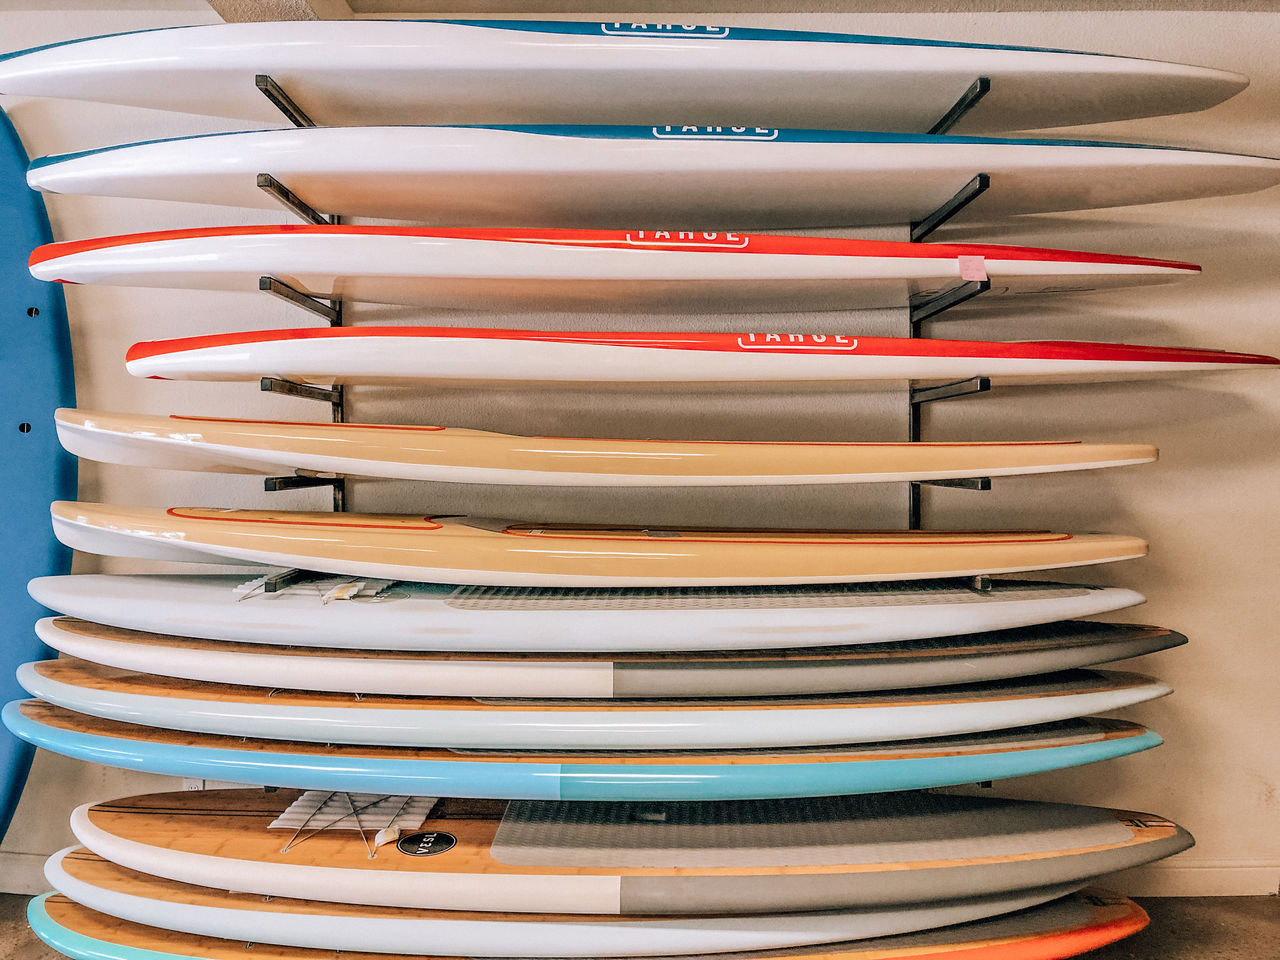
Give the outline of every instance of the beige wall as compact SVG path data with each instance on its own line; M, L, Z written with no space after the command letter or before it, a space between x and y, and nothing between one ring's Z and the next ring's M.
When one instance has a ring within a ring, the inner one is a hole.
M1159 464L1119 471L999 481L989 494L941 489L928 497L927 518L932 527L1055 527L1139 534L1152 541L1151 558L1061 577L1135 587L1150 599L1130 617L1186 632L1190 646L1133 664L1174 684L1176 695L1125 713L1161 732L1169 742L1157 751L1089 768L997 784L998 793L1134 808L1173 817L1197 834L1199 846L1180 857L1115 882L1135 894L1275 893L1280 870L1277 804L1275 590L1280 532L1275 506L1280 379L1257 372L1178 382L1011 389L930 409L927 430L931 439L1050 439L1141 440L1161 446ZM1043 217L946 230L945 239L1037 244L1190 260L1204 264L1204 277L1178 286L1062 299L1007 313L974 305L957 321L934 325L937 336L988 338L1085 338L1280 353L1277 323L1280 188L1252 196ZM1248 13L935 12L945 4L912 3L912 13L670 16L683 22L725 22L1068 47L1200 63L1248 73L1254 84L1236 99L1204 114L1090 127L1089 135L1279 156L1280 16ZM352 418L389 422L439 422L519 432L686 437L897 439L903 427L900 390L867 395L617 397L617 404L598 403L584 393L551 395L367 389L353 392ZM312 324L306 315L262 296L77 287L68 291L81 406L145 412L319 418L323 411L307 402L261 395L247 386L135 381L123 373L122 352L135 340L233 329ZM903 491L856 492L802 488L780 491L610 494L365 483L354 487L355 508L503 514L549 519L865 526L901 523ZM42 857L70 840L65 817L75 803L174 785L163 778L134 775L40 754L20 811L0 853L0 889L36 891ZM236 128L229 122L134 109L0 98L34 155L143 139ZM217 19L200 0L136 0L128 4L0 1L0 47L10 49L91 34ZM322 491L265 495L254 478L204 476L84 464L81 497L132 503L320 507ZM287 217L194 205L62 197L49 204L59 239L185 226L285 221ZM902 328L901 310L871 316L787 318L789 326L887 332ZM412 318L412 311L362 308L353 319ZM123 562L80 556L77 570L127 569ZM483 324L519 323L517 318L483 318ZM458 322L444 313L426 322ZM827 12L854 4L822 3Z

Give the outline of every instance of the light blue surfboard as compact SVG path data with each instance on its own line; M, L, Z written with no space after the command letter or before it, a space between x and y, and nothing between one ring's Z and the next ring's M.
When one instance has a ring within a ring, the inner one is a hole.
M1074 720L990 733L876 744L763 750L595 752L408 749L335 744L319 745L171 731L85 716L38 701L10 702L3 710L4 725L24 740L53 752L101 764L166 775L258 785L397 795L610 801L727 800L846 795L935 787L1006 778L1085 764L1138 752L1161 744L1160 736L1138 725L1115 720Z
M0 110L0 312L6 333L0 353L0 483L5 491L6 509L0 539L5 568L0 594L0 692L6 701L23 694L14 677L15 666L29 659L53 655L34 635L34 623L49 612L27 596L26 583L34 577L70 572L71 552L54 538L47 516L49 502L76 493L76 460L63 451L56 436L52 411L74 401L71 348L63 295L59 286L34 280L26 268L30 250L53 239L42 198L26 186L27 155L9 119ZM26 779L32 755L32 747L14 737L0 737L0 838L6 831Z

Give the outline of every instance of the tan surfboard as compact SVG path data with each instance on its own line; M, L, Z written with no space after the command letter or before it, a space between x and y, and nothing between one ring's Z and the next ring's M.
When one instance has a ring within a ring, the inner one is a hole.
M1156 448L1143 444L1094 444L1075 441L1007 443L849 443L674 441L512 436L452 427L314 423L183 416L166 417L61 409L55 415L60 442L72 454L106 463L208 472L271 474L299 470L369 477L472 483L625 486L675 486L858 483L1045 473L1144 463L1156 459Z
M956 899L1067 884L1174 854L1192 843L1188 833L1161 817L1098 808L915 792L835 798L702 803L592 803L553 801L436 800L421 822L401 828L398 841L373 849L352 829L326 829L329 795L233 790L155 794L77 808L70 821L79 841L99 856L131 869L181 882L263 895L417 908L525 912L656 915L835 909ZM357 813L381 798L350 798Z
M162 560L280 565L317 571L404 580L520 586L612 586L778 584L925 579L1067 567L1129 559L1146 555L1146 542L1134 537L1108 534L1075 534L1040 531L960 532L645 529L535 524L477 518L284 512L181 507L166 510L63 501L52 504L54 531L64 544L87 552Z
M1046 899L1048 891L894 908L807 913L646 918L611 915L536 915L424 910L263 897L178 883L123 868L80 848L57 853L45 870L59 892L39 899L28 916L39 937L76 960L111 960L242 960L248 942L254 954L277 960L336 960L348 950L378 960L410 954L424 958L503 955L611 957L625 954L727 956L740 960L901 960L949 955L952 949L997 949L991 960L1049 960L1068 955L1065 949L1097 946L1141 929L1147 917L1133 902L1094 888L1039 906L1018 910L1033 899ZM884 931L932 928L947 924L947 933L899 934L888 940ZM975 920L1009 910L1019 911L1007 919Z
M740 750L598 751L499 751L320 743L197 733L103 719L37 701L16 701L3 708L4 724L19 738L55 753L92 762L165 775L284 787L437 796L626 801L649 800L732 800L883 792L969 783L1035 773L1121 757L1158 746L1162 738L1139 725L1116 720L1080 719L994 732L886 743Z

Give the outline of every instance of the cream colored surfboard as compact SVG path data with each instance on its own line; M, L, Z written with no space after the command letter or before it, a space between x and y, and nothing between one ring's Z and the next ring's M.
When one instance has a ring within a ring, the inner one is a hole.
M297 513L189 508L129 508L102 504L57 502L51 506L55 533L66 545L88 552L163 560L281 565L325 572L407 580L523 586L613 586L779 584L923 579L1087 565L1144 556L1146 542L1123 535L1028 532L883 532L680 530L558 526L424 516Z
M289 843L291 829L271 829L300 794L233 790L156 794L79 807L70 820L77 839L96 854L121 866L181 882L263 895L434 909L603 914L750 913L765 910L813 910L945 900L1088 881L1097 875L1170 855L1191 845L1189 834L1161 817L1088 807L911 792L838 798L683 804L623 804L439 799L419 825L405 828L397 844L381 847L373 858L355 831L302 829L304 842Z
M79 847L56 853L46 865L46 878L60 892L109 916L143 923L178 933L201 933L253 944L255 955L264 943L355 952L362 957L374 951L420 956L424 947L449 956L598 957L640 954L645 956L767 949L885 935L964 921L1034 905L1064 890L1052 888L951 901L815 912L638 917L617 915L531 914L420 909L255 896L167 880L122 867Z
M1187 642L1182 635L1153 626L1070 621L1007 631L918 641L838 647L692 653L609 654L465 654L442 652L410 652L285 646L158 635L62 617L39 620L35 632L45 644L74 658L118 668L196 681L277 688L285 677L292 689L413 696L631 698L769 696L866 691L978 682L1086 666L1151 653Z
M1149 677L1125 672L1078 670L992 682L906 690L780 697L723 698L567 699L416 697L304 691L182 680L64 658L20 665L16 679L32 695L71 710L115 720L196 732L318 742L485 749L586 750L745 749L906 740L1017 727L1104 713L1169 694L1172 688Z
M702 486L879 482L977 476L1001 476L1099 468L1149 462L1156 458L1156 448L1143 444L1089 444L1076 441L968 443L820 443L629 440L517 437L459 428L269 421L183 416L166 417L61 409L55 415L59 438L68 452L93 460L127 465L212 472L273 474L297 470L371 477L471 483L614 486Z

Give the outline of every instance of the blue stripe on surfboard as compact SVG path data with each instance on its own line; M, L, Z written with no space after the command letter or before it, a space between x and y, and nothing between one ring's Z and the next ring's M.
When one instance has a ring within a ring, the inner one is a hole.
M509 125L476 124L410 125L399 126L433 126L440 129L459 129L494 130L553 137L628 141L639 140L672 140L852 144L950 144L1058 147L1123 148L1175 152L1191 152L1230 156L1245 156L1251 159L1274 159L1265 157L1201 150L1196 148L1121 142L1065 139L1011 138L829 130L679 126L513 124ZM37 158L30 162L30 169L38 169L60 163L120 150L164 143L250 135L299 128L277 128L273 130L236 131L147 140ZM303 129L335 129L319 127Z
M0 248L0 314L8 336L0 356L0 407L6 415L0 421L0 481L6 496L6 519L0 531L0 548L8 566L0 593L0 693L4 700L23 695L13 675L18 663L54 655L34 635L34 622L50 613L28 596L25 583L34 577L70 572L71 552L54 538L47 519L48 502L76 493L76 460L61 448L54 429L53 410L75 402L69 331L61 286L35 280L26 267L30 250L53 239L42 198L25 183L26 153L9 119L0 110L0 222L4 227ZM7 829L25 782L32 755L31 747L11 737L0 736L0 838Z
M640 37L660 37L664 39L724 39L744 41L807 42L1009 51L1117 58L1121 56L1069 49L997 44L827 32L734 27L711 25L636 24L628 22L592 21L482 20L453 19L424 20L404 18L382 22L412 23L417 22L440 23L510 31L563 35ZM0 62L56 48L124 36L218 25L214 24L193 24L113 33L50 43L0 54Z
M973 756L765 765L648 765L496 763L465 761L425 761L394 758L360 763L336 756L221 750L132 741L67 731L33 722L21 714L19 701L5 706L2 719L9 729L35 745L66 756L138 771L193 778L306 789L441 796L482 796L510 799L611 800L615 801L756 799L870 793L970 783L1049 771L1123 756L1158 746L1163 740L1152 731L1121 739Z

